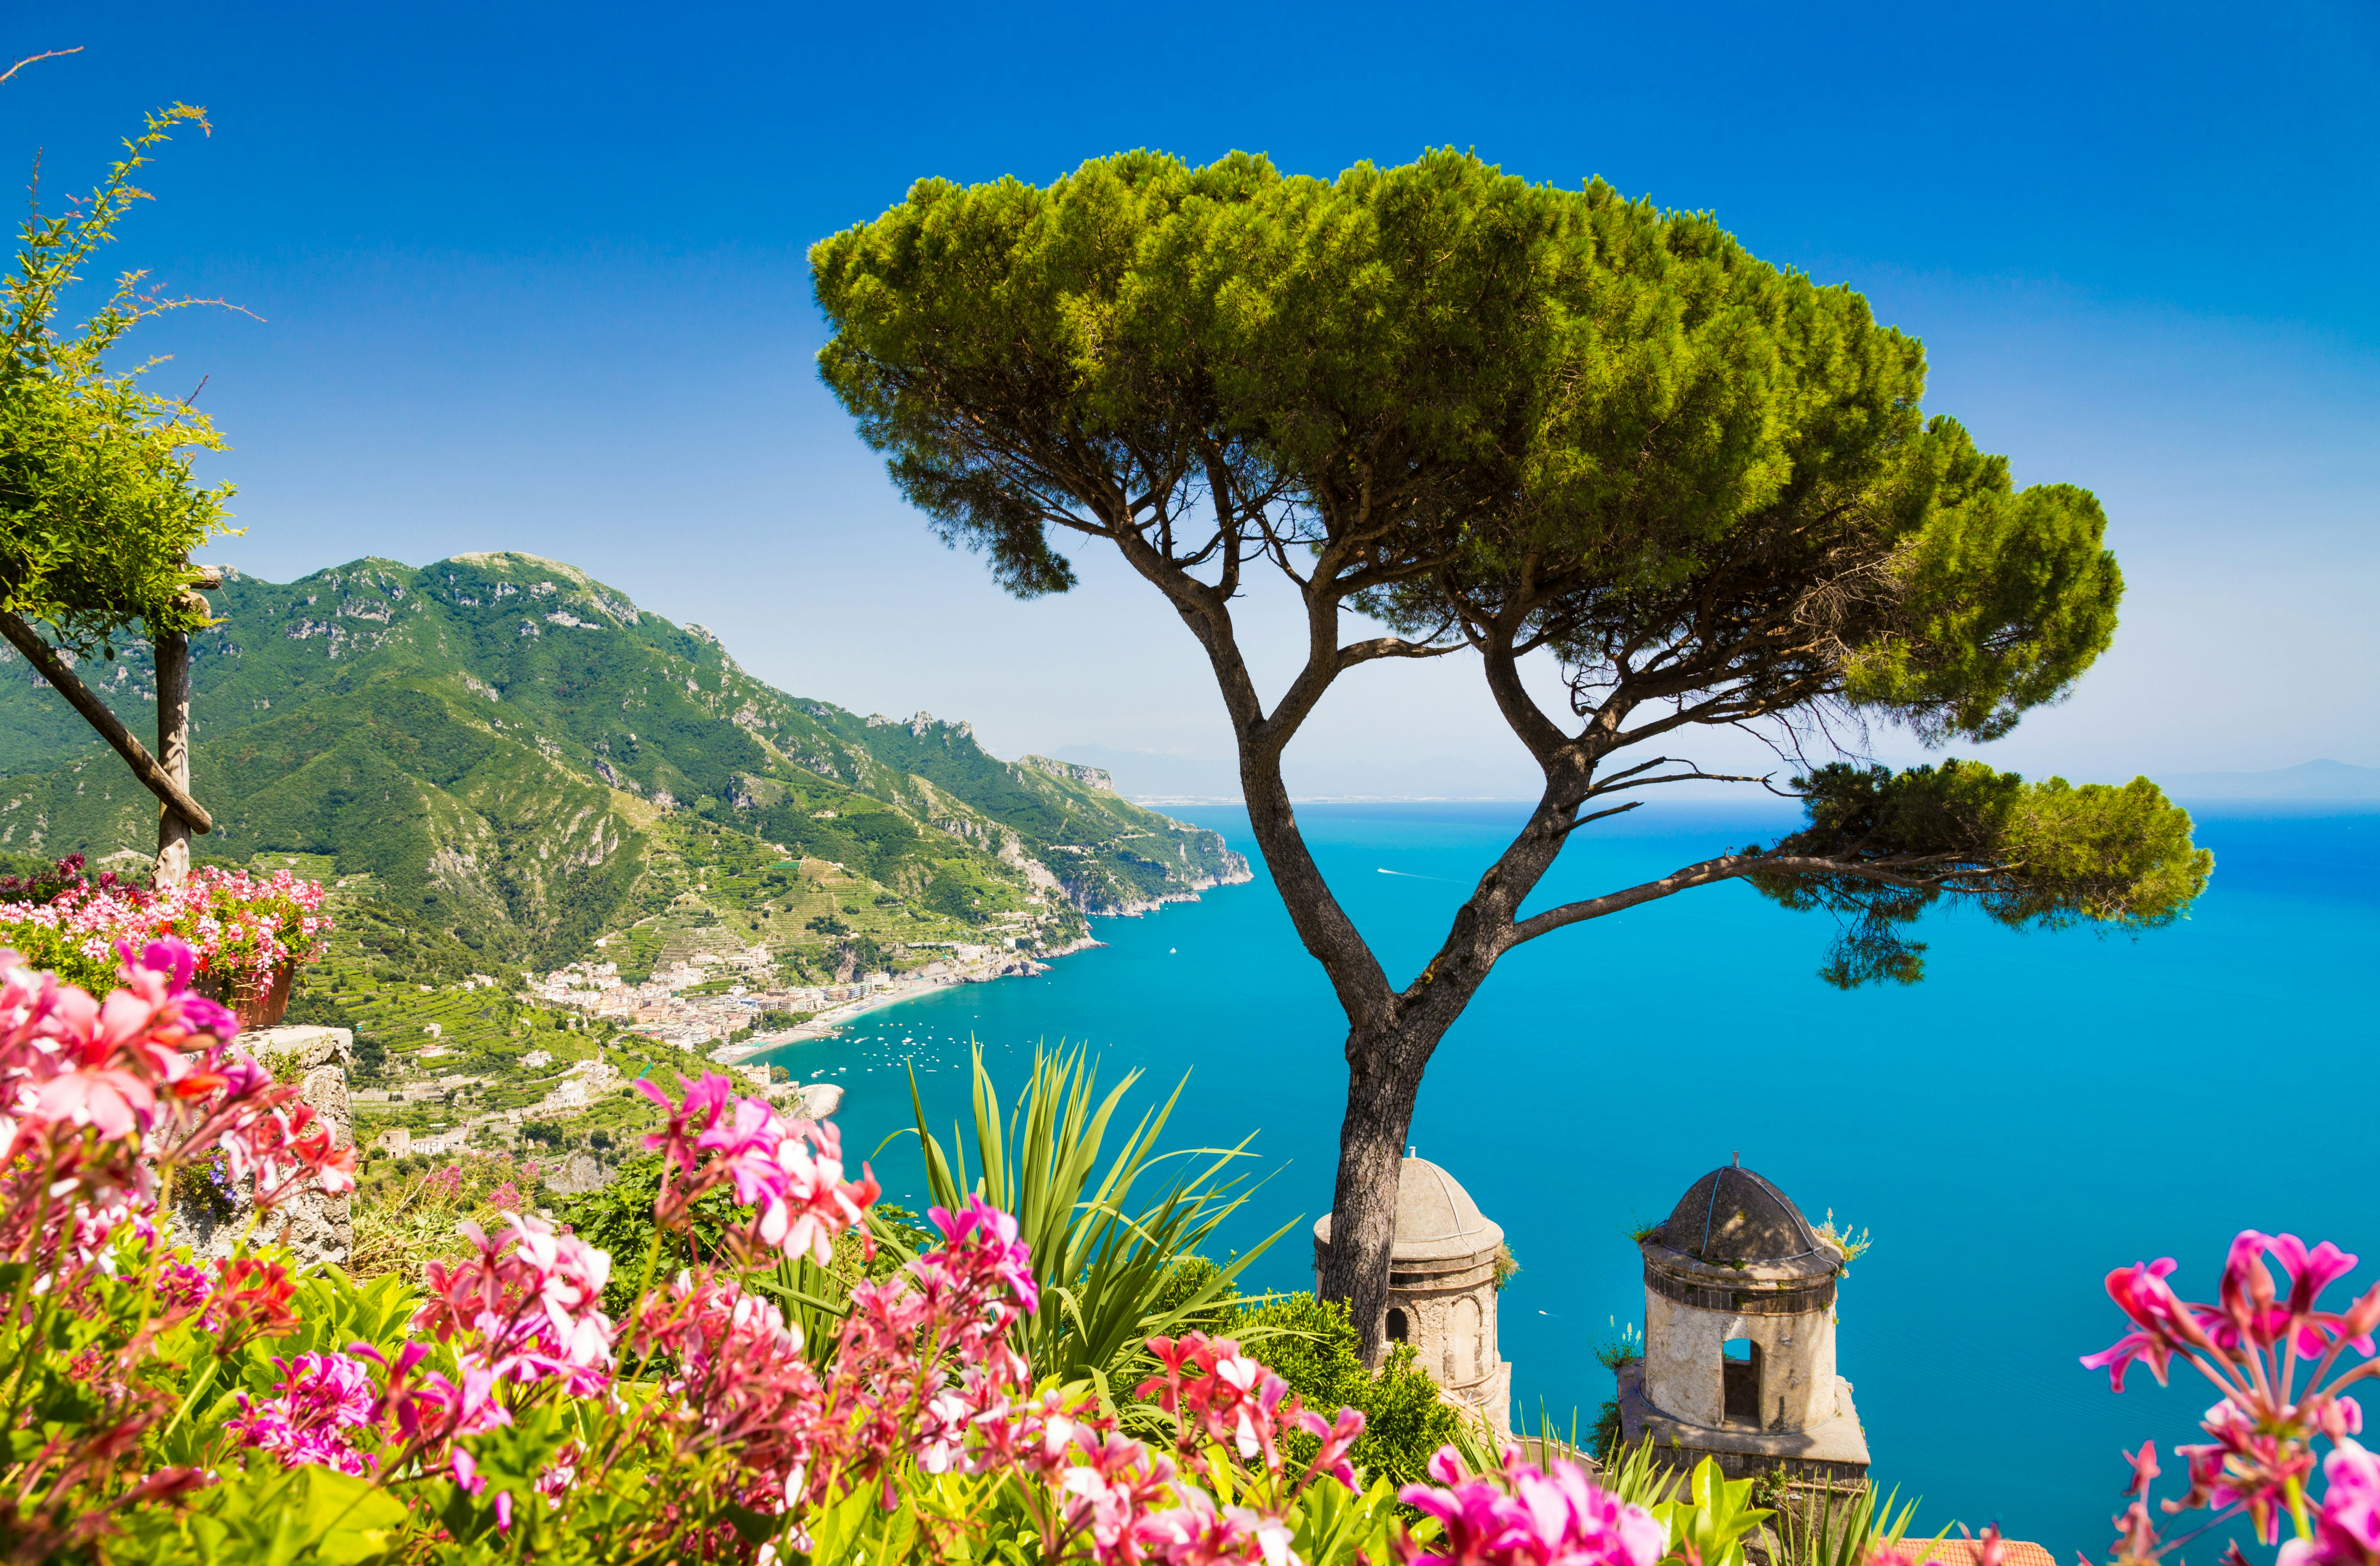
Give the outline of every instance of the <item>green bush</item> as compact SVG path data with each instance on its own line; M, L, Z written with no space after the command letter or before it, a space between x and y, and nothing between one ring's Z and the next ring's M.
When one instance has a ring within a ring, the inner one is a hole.
M603 1309L616 1320L625 1319L634 1306L641 1270L654 1242L653 1205L659 1185L661 1156L645 1151L622 1160L612 1180L596 1190L568 1198L558 1206L557 1217L582 1238L612 1254L614 1267L604 1293ZM666 1235L653 1275L666 1278L681 1268L715 1257L735 1211L732 1194L722 1187L708 1194L696 1204L686 1233Z
M1226 1335L1238 1339L1249 1354L1280 1374L1305 1405L1330 1418L1342 1406L1356 1408L1366 1415L1366 1431L1352 1451L1352 1460L1369 1478L1387 1478L1398 1485L1427 1482L1428 1459L1440 1447L1454 1441L1458 1416L1420 1366L1410 1343L1395 1343L1378 1373L1367 1372L1359 1354L1359 1340L1344 1305L1301 1292L1239 1302L1224 1325Z
M645 1151L622 1160L613 1179L598 1190L563 1200L556 1215L582 1238L612 1253L614 1268L604 1293L604 1310L616 1320L625 1319L634 1307L638 1288L655 1240L653 1207L661 1171L660 1155ZM723 1264L723 1237L731 1226L749 1220L752 1209L736 1206L731 1190L722 1185L696 1201L686 1232L664 1234L652 1276L665 1280L680 1269L700 1264ZM916 1225L913 1215L891 1203L879 1201L868 1209L873 1229L897 1242L867 1258L856 1235L841 1237L829 1273L844 1289L860 1279L888 1277L905 1255L928 1248L934 1239Z
M1619 1398L1615 1395L1599 1405L1590 1441L1589 1451L1598 1463L1608 1465L1621 1450L1624 1439L1623 1425Z
M1191 1255L1179 1257L1167 1268L1150 1297L1149 1310L1173 1322L1171 1334L1176 1337L1194 1330L1206 1332L1210 1336L1230 1336L1240 1316L1240 1305L1220 1268L1202 1256Z

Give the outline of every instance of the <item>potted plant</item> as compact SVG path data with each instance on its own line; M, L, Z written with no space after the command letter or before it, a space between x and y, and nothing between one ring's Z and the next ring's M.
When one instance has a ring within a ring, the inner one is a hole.
M212 867L197 867L179 886L160 892L103 875L95 880L81 877L79 856L60 863L56 877L0 883L0 898L15 892L17 900L0 903L0 946L13 949L96 992L110 987L124 941L137 949L164 935L179 937L197 960L197 988L232 1011L244 1029L274 1026L285 1013L298 966L322 956L333 920L320 912L324 888L282 869L266 878Z
M298 966L322 956L333 920L319 912L324 888L282 869L266 878L204 866L194 868L183 884L159 896L156 932L178 935L200 954L200 987L234 1012L243 1029L275 1026L285 1013Z

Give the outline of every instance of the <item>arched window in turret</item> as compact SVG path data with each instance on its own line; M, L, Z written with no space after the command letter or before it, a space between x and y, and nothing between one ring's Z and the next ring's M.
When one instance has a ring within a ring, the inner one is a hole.
M1729 1422L1742 1422L1756 1426L1762 1423L1762 1349L1759 1343L1738 1338L1730 1340L1721 1344L1722 1368L1723 1418Z

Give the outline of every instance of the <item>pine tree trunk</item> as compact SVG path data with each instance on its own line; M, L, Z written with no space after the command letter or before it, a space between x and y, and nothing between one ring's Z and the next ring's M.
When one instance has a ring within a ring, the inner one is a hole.
M1351 1070L1333 1196L1330 1248L1318 1284L1320 1297L1346 1302L1366 1364L1378 1366L1386 1350L1384 1320L1401 1168L1423 1069L1437 1040L1402 1031L1381 1037L1351 1036L1347 1051Z

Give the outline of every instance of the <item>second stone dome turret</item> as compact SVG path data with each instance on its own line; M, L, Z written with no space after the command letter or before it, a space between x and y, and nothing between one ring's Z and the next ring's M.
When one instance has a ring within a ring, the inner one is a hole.
M1834 1305L1844 1256L1776 1185L1739 1163L1711 1171L1687 1189L1666 1221L1641 1241L1645 1294L1645 1349L1640 1381L1621 1384L1623 1430L1632 1440L1649 1437L1664 1447L1713 1455L1736 1477L1780 1465L1803 1476L1842 1478L1864 1474L1868 1459L1848 1385L1838 1375Z

